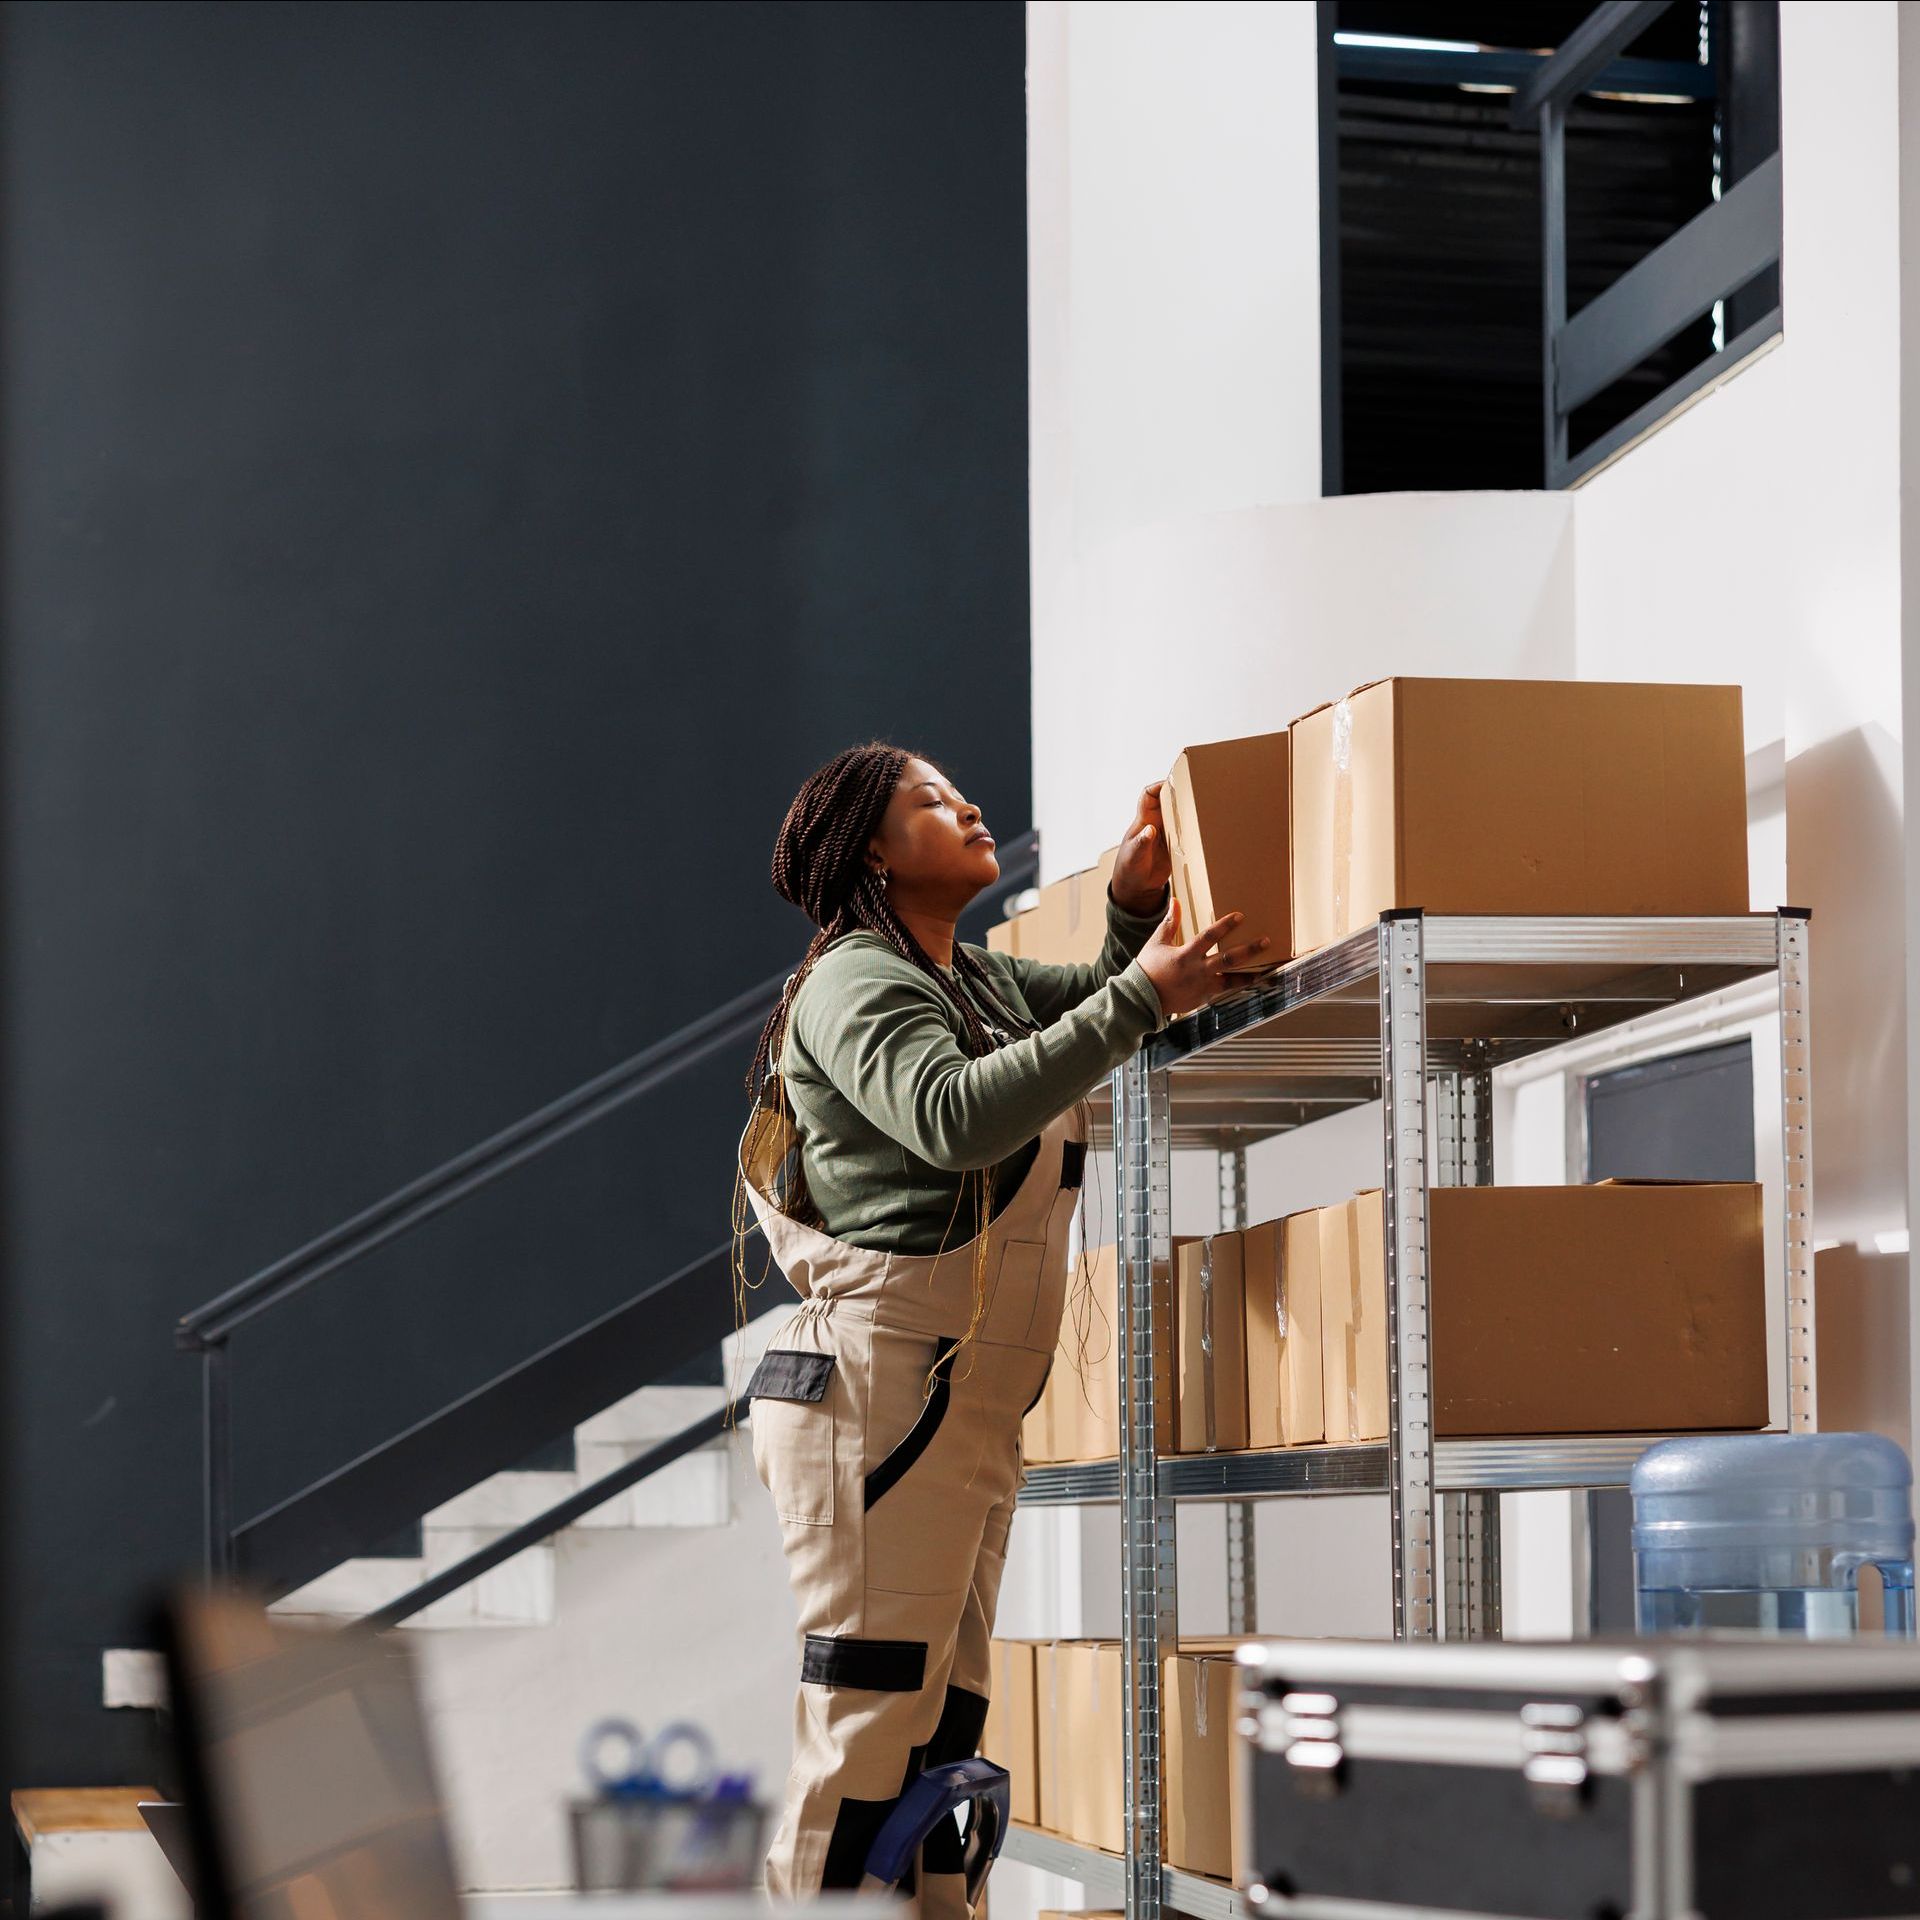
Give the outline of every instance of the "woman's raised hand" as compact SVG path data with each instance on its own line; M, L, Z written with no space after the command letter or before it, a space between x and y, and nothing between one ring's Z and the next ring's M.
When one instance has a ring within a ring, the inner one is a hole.
M1121 841L1110 882L1110 891L1115 902L1125 911L1143 913L1155 911L1171 877L1171 854L1167 842L1161 803L1162 782L1154 782L1141 792L1134 818Z
M1271 943L1265 937L1244 946L1228 948L1221 943L1245 919L1241 913L1227 913L1187 943L1182 941L1178 898L1170 901L1167 913L1136 958L1157 991L1164 1019L1171 1020L1204 1005L1221 991L1227 971L1247 968Z

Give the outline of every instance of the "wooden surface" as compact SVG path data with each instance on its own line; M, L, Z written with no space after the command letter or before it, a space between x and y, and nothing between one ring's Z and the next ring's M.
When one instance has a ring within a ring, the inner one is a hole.
M82 1831L105 1832L144 1830L144 1822L137 1810L138 1802L158 1800L162 1797L154 1787L16 1790L12 1796L13 1817L23 1840L30 1848L35 1840L51 1834Z

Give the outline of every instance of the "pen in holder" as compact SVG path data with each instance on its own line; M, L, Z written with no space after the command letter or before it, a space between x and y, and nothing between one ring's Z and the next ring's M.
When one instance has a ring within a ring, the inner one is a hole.
M647 1741L632 1722L614 1717L593 1725L583 1739L580 1760L594 1797L574 1801L570 1807L577 1887L584 1892L663 1890L739 1890L754 1886L762 1859L766 1809L753 1800L750 1775L718 1773L711 1742L703 1730L690 1722L675 1722Z

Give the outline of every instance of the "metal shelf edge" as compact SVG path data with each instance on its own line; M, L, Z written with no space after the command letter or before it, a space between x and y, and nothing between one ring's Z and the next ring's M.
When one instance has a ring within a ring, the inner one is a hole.
M1558 963L1625 963L1773 968L1777 959L1777 915L1758 913L1720 916L1425 916L1423 937L1427 964L1511 965L1520 968ZM1377 926L1370 926L1323 950L1289 961L1235 998L1181 1019L1146 1043L1149 1065L1156 1070L1181 1064L1219 1043L1277 1016L1363 982L1377 973Z
M1388 1489L1385 1443L1162 1457L1157 1467L1161 1494L1172 1499L1221 1499L1383 1493ZM1436 1486L1445 1491L1506 1491L1621 1486L1644 1451L1667 1434L1439 1440L1434 1449ZM1019 1504L1035 1507L1113 1502L1121 1498L1118 1462L1108 1461L1030 1467Z
M1125 1862L1121 1857L1017 1822L1009 1828L1002 1848L1006 1858L1080 1882L1091 1897L1118 1905L1124 1894ZM1246 1920L1246 1905L1239 1891L1206 1877L1169 1867L1163 1869L1164 1904L1198 1920Z
M1004 1856L1035 1868L1079 1881L1096 1904L1119 1905L1124 1897L1126 1873L1123 1858L1021 1823L1010 1825L1001 1848Z
M1163 1869L1163 1904L1198 1920L1246 1920L1247 1908L1244 1898L1238 1890L1202 1876L1169 1867Z

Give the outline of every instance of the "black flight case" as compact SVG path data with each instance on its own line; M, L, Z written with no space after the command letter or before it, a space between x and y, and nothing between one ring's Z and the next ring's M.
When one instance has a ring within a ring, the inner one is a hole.
M1295 1920L1413 1920L1413 1916L1497 1915L1553 1920L1884 1920L1920 1915L1920 1648L1905 1640L1788 1641L1730 1637L1580 1643L1270 1642L1241 1651L1250 1767L1247 1862L1252 1910Z

